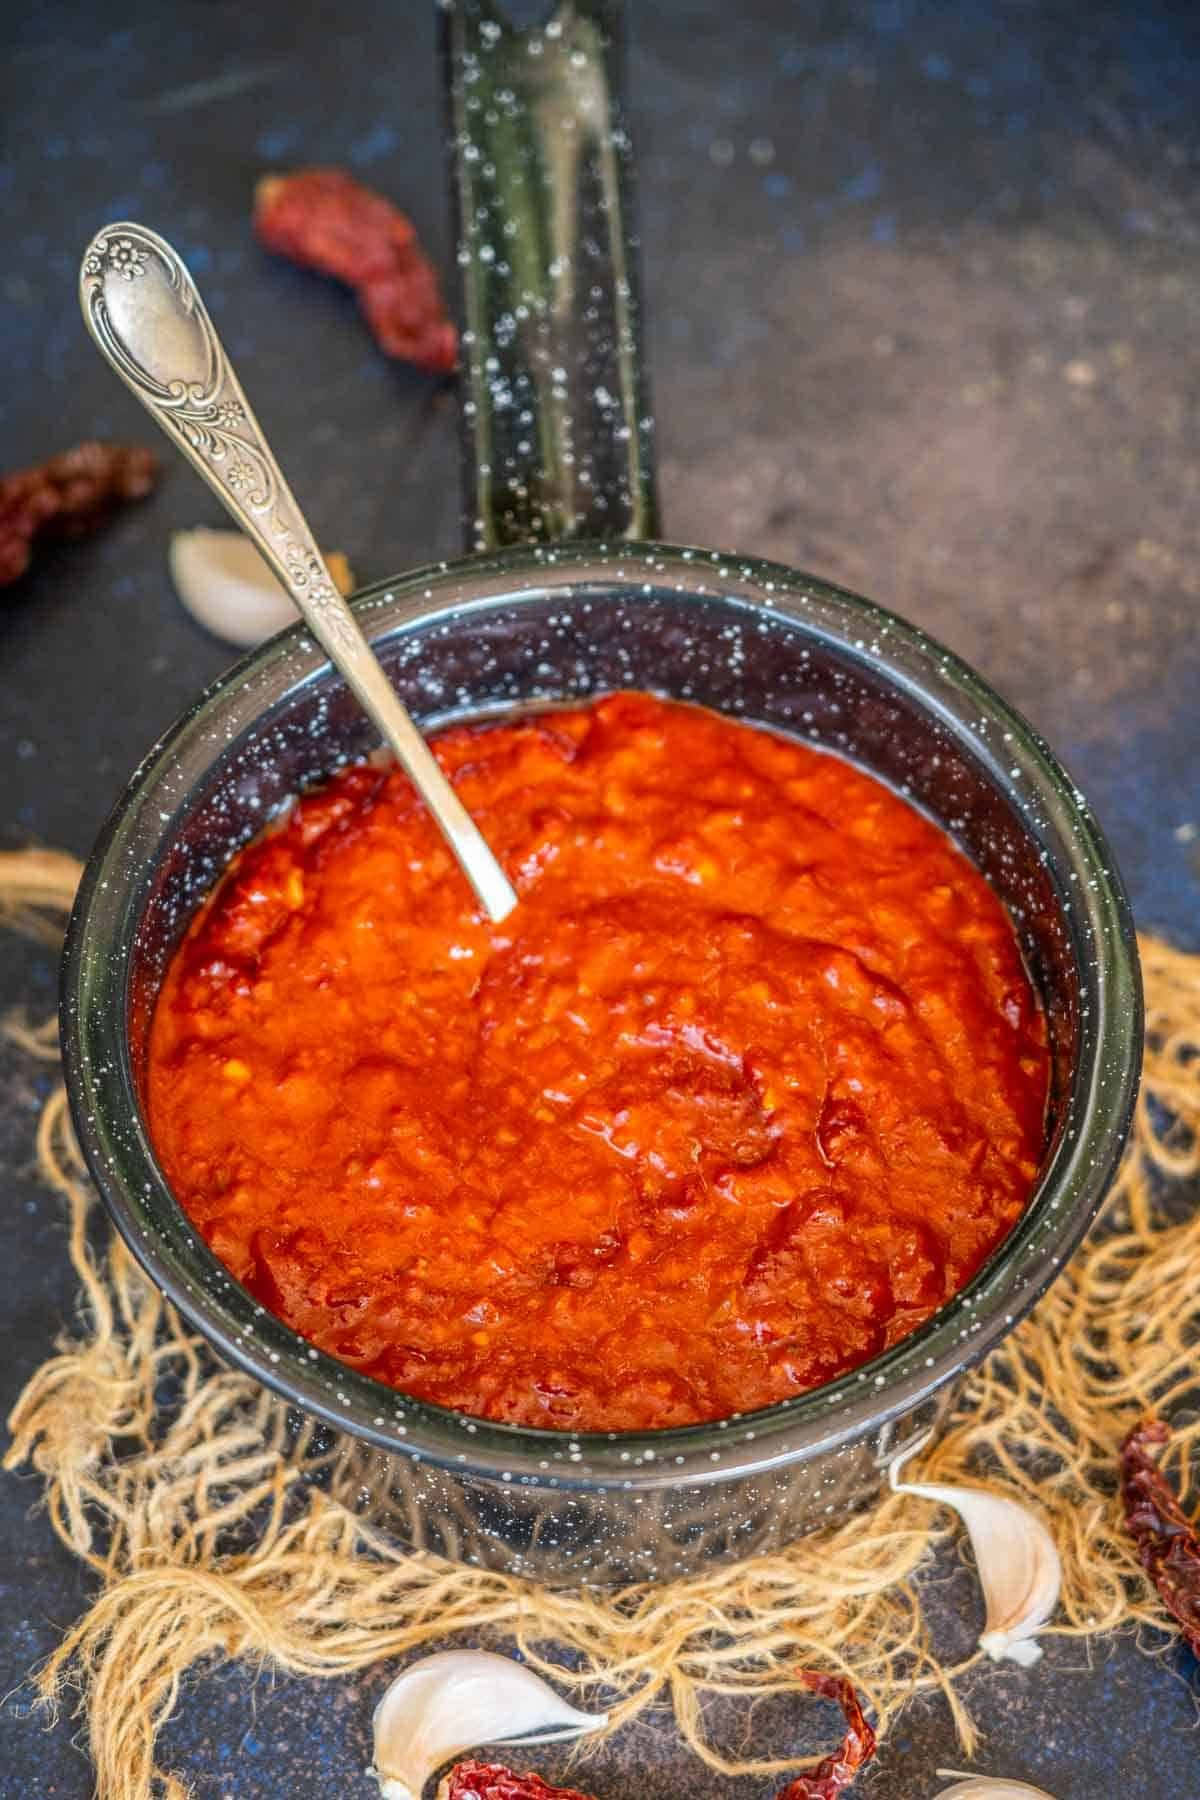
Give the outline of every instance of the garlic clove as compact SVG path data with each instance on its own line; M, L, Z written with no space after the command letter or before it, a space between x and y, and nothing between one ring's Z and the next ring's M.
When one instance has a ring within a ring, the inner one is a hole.
M1029 1784L1011 1779L982 1776L940 1768L937 1772L939 1778L958 1778L950 1788L942 1789L933 1800L1054 1800L1046 1791Z
M384 1800L419 1800L426 1782L438 1768L465 1750L500 1741L528 1744L574 1737L597 1731L607 1723L607 1714L588 1714L572 1708L536 1673L510 1658L483 1651L461 1650L436 1653L403 1669L385 1692L374 1713L374 1773Z
M978 1644L992 1660L1010 1660L1028 1668L1041 1657L1041 1648L1034 1640L1055 1609L1061 1588L1062 1568L1058 1550L1045 1525L1035 1514L1012 1498L972 1487L902 1482L898 1470L921 1445L916 1444L890 1466L889 1478L895 1492L912 1494L950 1507L962 1517L972 1544L986 1608L985 1627Z
M206 628L227 641L243 647L252 646L294 622L299 616L294 604L254 544L240 531L197 528L172 534L167 556L172 580L184 608ZM325 559L333 580L343 595L353 589L353 578L344 555L332 551Z

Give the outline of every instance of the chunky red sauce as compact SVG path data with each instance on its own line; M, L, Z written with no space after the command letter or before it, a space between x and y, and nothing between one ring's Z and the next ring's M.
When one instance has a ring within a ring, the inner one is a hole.
M522 904L501 927L489 927L402 773L363 764L343 771L238 856L170 966L152 1025L147 1088L152 1137L173 1189L218 1256L245 1286L314 1345L400 1389L476 1415L573 1430L673 1426L760 1407L826 1381L901 1339L963 1285L1023 1211L1041 1151L1047 1080L1045 1033L1008 918L984 880L939 830L881 784L830 755L696 708L628 693L582 708L442 733L436 752L518 887Z

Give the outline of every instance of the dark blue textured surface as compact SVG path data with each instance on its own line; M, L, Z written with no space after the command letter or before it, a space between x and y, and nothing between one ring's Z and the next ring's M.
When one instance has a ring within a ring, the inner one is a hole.
M1098 805L1144 923L1200 948L1200 380L1195 353L1200 317L1200 13L1184 6L972 0L953 8L891 0L810 7L675 0L638 13L633 78L665 530L800 562L895 605L955 645L1038 722ZM458 492L452 394L377 357L347 294L261 254L247 229L253 180L280 161L348 163L403 202L443 266L448 255L431 19L423 5L364 0L354 11L207 0L106 9L78 0L7 12L0 27L0 232L0 468L20 465L94 433L151 441L151 428L84 339L74 294L78 254L97 225L126 213L168 232L186 253L324 544L345 548L364 580L457 548ZM169 531L217 519L216 504L180 464L152 500L93 543L57 549L0 602L0 829L85 851L123 778L158 731L229 657L178 609L165 572ZM1127 1642L1050 1645L1041 1670L979 1669L966 1686L986 1739L980 1766L1037 1780L1061 1800L1121 1793L1171 1800L1199 1795L1191 1659L1148 1661ZM220 1673L190 1685L167 1735L169 1757L202 1796L255 1800L372 1792L362 1773L381 1670L332 1686ZM39 1086L4 1052L0 1149L6 1173L0 1342L6 1402L48 1349L73 1300L56 1203L24 1179ZM7 1693L80 1608L85 1584L36 1513L29 1477L0 1482L0 1574L6 1606L0 1691ZM723 1782L697 1770L662 1718L607 1747L586 1776L603 1800L757 1800L775 1784ZM91 1783L68 1722L43 1736L15 1691L0 1714L0 1795L83 1798ZM917 1701L860 1790L890 1800L927 1800L936 1765L960 1763L943 1706ZM940 1642L966 1652L977 1616L974 1584L949 1561L932 1595ZM8 947L0 1000L46 1006L54 983L49 957ZM764 1751L816 1740L815 1708L764 1708L754 1732Z

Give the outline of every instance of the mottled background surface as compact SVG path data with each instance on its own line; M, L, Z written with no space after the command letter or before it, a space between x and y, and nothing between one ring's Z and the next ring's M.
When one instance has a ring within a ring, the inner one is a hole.
M1200 518L1200 361L1200 10L1149 0L1100 7L1055 0L966 0L961 4L666 0L636 10L632 72L665 532L795 561L898 607L963 652L1038 722L1092 796L1115 844L1142 923L1200 949ZM0 467L19 466L92 434L152 441L152 429L85 340L74 295L79 252L98 224L130 215L168 232L186 253L324 544L344 548L365 580L459 547L453 394L375 354L349 295L261 254L248 232L250 189L261 171L297 160L345 163L401 200L444 267L449 257L432 18L421 0L340 7L196 0L114 7L47 0L0 23ZM219 517L205 489L179 464L153 499L96 542L53 550L20 586L0 594L0 841L58 843L82 854L139 755L230 654L181 613L165 574L168 532ZM1199 1794L1192 1659L1147 1660L1127 1642L1051 1645L1039 1670L981 1668L965 1685L986 1736L980 1766L1041 1782L1060 1800L1124 1793L1169 1800ZM208 1800L365 1795L370 1709L388 1671L324 1686L223 1670L188 1685L166 1738L170 1761ZM29 1717L20 1678L82 1606L87 1583L55 1544L27 1476L0 1482L0 1794L84 1800L91 1780L68 1721L47 1735ZM69 1315L73 1298L58 1206L27 1178L39 1084L7 1054L0 1064L0 1151L6 1178L1 1228L0 1385L7 1405ZM602 1800L765 1800L777 1783L720 1781L697 1769L662 1718L606 1748L586 1776ZM917 1701L858 1790L868 1799L927 1800L936 1765L959 1762L943 1705ZM951 1557L930 1581L946 1652L966 1650L979 1623L974 1586ZM0 1002L49 1006L55 984L50 959L10 941L3 949ZM762 1708L750 1733L757 1748L817 1747L825 1719L813 1705Z

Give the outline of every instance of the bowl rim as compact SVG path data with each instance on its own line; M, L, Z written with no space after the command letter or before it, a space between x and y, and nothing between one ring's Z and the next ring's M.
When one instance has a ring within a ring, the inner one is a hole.
M1093 948L1095 1000L1082 1021L1067 1126L1020 1220L968 1285L893 1349L827 1384L751 1414L659 1431L567 1433L473 1418L397 1392L316 1350L261 1306L229 1276L186 1219L156 1163L141 1113L127 1036L128 985L134 938L150 882L180 807L161 807L156 853L132 886L122 862L135 826L169 781L183 751L204 739L227 744L215 727L241 697L277 686L258 716L301 687L332 678L328 663L299 622L253 650L211 683L148 752L121 793L87 862L68 928L62 967L60 1014L67 1087L76 1134L108 1212L147 1275L224 1359L325 1423L381 1450L484 1479L567 1490L700 1485L820 1456L891 1424L975 1363L1029 1311L1077 1246L1098 1210L1121 1155L1133 1113L1141 1058L1142 1002L1134 925L1123 884L1085 798L1033 728L960 657L894 613L825 580L761 559L673 544L625 543L523 548L431 564L361 591L353 602L369 634L383 612L388 638L436 625L439 617L542 598L559 587L631 590L654 578L666 589L737 604L793 630L811 631L849 660L874 665L966 745L1031 833L1056 830L1070 851L1066 867L1048 864L1064 912ZM433 728L447 715L430 712L422 721Z

